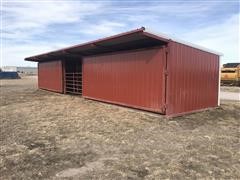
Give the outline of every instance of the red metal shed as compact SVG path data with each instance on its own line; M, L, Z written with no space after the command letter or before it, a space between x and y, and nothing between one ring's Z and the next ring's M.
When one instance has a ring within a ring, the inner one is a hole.
M86 98L93 99L105 102L156 112L170 116L174 116L219 106L219 79L220 57L221 54L201 47L161 35L147 31L143 28L135 30L90 42L27 58L25 60L38 62L39 74L38 79L40 88L63 93L69 93L81 95Z

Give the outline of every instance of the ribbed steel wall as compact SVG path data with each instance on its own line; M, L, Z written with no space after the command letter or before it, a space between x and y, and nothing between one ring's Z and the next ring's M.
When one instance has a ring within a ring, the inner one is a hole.
M168 71L167 84L167 115L177 115L181 114L211 107L216 107L218 104L218 91L219 69L219 56L190 47L185 45L174 42L170 42L169 47L168 62L167 67Z
M102 55L91 57L85 57L83 63L83 96L89 98L112 103L158 112L163 113L163 109L165 97L165 86L164 71L166 60L165 56L166 54L164 48L157 48L153 49L130 52L118 53L107 55Z
M162 113L171 116L175 116L208 108L218 106L219 56L182 44L170 41L167 48L163 47L141 50L122 52L118 52L110 54L92 56L83 58L83 96L87 98L98 100L131 107L152 111ZM42 62L38 64L38 82L39 88L45 89L62 93L63 91L63 76L64 70L62 61L50 61L48 62ZM64 61L67 65L68 60ZM166 49L168 53L166 57Z
M48 62L39 62L38 65L38 86L39 88L48 90L62 93L63 91L63 75L62 62L60 61L50 61Z

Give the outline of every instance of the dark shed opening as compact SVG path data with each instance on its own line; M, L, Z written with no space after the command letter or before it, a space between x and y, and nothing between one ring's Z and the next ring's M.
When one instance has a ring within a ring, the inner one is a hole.
M64 92L68 94L82 95L82 59L69 59L66 61L64 61L64 65L63 67L65 71L64 76Z

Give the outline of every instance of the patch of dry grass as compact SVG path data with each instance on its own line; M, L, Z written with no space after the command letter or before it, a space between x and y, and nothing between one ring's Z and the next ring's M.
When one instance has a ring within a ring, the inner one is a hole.
M87 100L76 96L69 96L38 90L35 85L37 79L25 78L20 80L12 80L4 81L1 86L1 98L0 107L1 115L0 126L1 130L0 145L0 179L7 179L57 179L61 178L98 179L162 179L169 178L174 179L199 178L240 179L239 126L240 105L233 102L224 102L220 108L172 119L166 119L160 115Z

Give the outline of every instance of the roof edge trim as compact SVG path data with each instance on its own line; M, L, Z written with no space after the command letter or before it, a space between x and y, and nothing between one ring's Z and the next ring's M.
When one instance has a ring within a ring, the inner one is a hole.
M182 44L195 48L200 50L214 54L221 56L225 55L224 54L220 52L206 48L202 46L188 42L174 37L161 33L155 32L151 30L146 30L146 27L144 31L145 32L146 32L150 34L152 34L159 37L166 39L170 41L172 41Z
M146 27L140 27L142 28L132 30L130 31L125 32L110 36L91 41L88 42L75 45L66 47L67 48L61 48L56 50L45 52L47 53L43 53L36 55L28 57L25 58L26 61L32 61L32 59L37 57L40 56L46 55L52 53L54 53L62 51L67 51L67 50L79 47L88 45L100 42L106 40L114 39L125 35L128 35L140 32L144 32L145 28Z
M102 38L84 43L71 46L48 52L39 54L34 56L26 57L25 60L28 61L38 61L38 58L40 58L44 56L52 55L59 52L67 52L68 50L89 45L95 44L99 42L113 39L121 37L126 35L130 35L136 33L140 33L144 34L144 35L160 41L169 42L171 41L179 43L194 48L201 50L205 52L211 53L216 55L223 56L223 54L219 52L203 47L199 45L198 45L175 38L165 34L156 32L149 30L148 31L145 27L141 27L141 28L136 29L118 34L107 37Z

